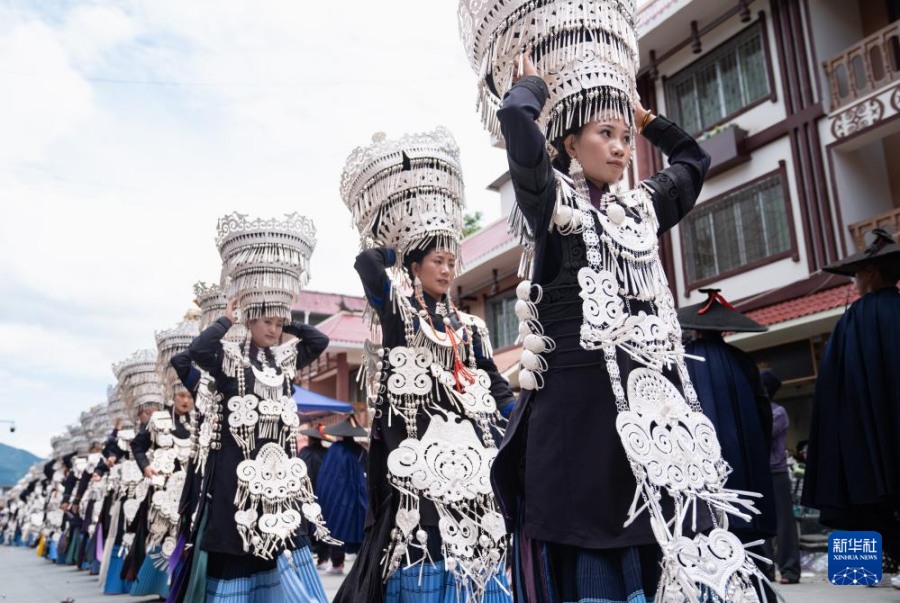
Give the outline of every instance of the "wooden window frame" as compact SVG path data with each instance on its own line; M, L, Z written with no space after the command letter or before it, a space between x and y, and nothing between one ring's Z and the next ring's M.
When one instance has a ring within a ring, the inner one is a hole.
M701 204L702 208L706 211L711 211L718 205L727 201L742 190L751 188L766 180L777 176L781 177L782 199L784 204L786 224L789 238L789 247L784 251L739 266L712 276L691 281L688 267L688 247L686 243L686 234L687 226L684 219L679 226L679 237L681 248L681 258L683 278L685 283L685 295L692 291L718 282L725 279L742 274L787 258L791 258L795 261L799 261L786 164L780 160L778 168L749 181L743 183ZM690 218L691 214L687 215L686 219Z
M674 122L679 124L683 123L680 108L677 103L671 102L676 99L674 92L670 94L669 90L670 82L690 70L696 71L700 63L723 48L734 43L748 31L758 27L760 32L760 41L763 52L769 94L755 100L698 131L692 132L695 138L726 123L766 102L777 102L777 96L765 17L765 13L760 12L758 19L671 76L662 77L663 93L666 104L666 112Z

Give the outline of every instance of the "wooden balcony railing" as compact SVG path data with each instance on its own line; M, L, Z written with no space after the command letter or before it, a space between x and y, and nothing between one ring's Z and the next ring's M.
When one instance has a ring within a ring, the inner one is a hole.
M900 80L900 21L897 21L853 45L823 64L830 85L832 97L831 112L873 92L894 81Z
M900 208L896 208L882 214L849 225L848 228L855 243L858 251L865 248L864 236L868 232L876 228L883 228L893 235L896 239L900 229Z

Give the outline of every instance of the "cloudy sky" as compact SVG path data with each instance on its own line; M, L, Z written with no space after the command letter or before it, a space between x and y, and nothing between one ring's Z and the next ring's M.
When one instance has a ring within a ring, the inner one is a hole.
M139 348L154 346L153 331L175 325L191 302L193 282L218 278L219 260L214 243L216 219L232 210L266 216L295 210L314 218L319 234L310 289L351 293L362 291L350 266L358 243L338 193L339 176L348 153L380 130L392 135L447 125L460 144L470 210L482 210L488 222L499 216L499 198L484 188L505 169L503 152L492 148L475 111L475 80L458 37L454 0L404 0L325 2L286 0L80 0L6 0L0 8L0 260L0 419L16 421L15 434L0 424L0 441L46 456L50 438L93 404L105 401L105 386L113 380L110 365Z

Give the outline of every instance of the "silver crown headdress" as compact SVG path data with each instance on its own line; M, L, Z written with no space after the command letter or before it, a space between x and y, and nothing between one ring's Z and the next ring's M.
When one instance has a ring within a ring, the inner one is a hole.
M68 431L66 445L67 453L83 454L87 452L88 444L83 424L81 422L67 426Z
M143 349L135 352L126 359L113 365L113 371L118 380L118 390L128 408L139 412L147 405L164 405L164 395L162 382L156 369L157 354L155 350Z
M170 363L171 359L176 355L188 349L189 345L199 333L199 323L202 311L192 308L187 311L182 322L173 328L155 332L155 336L157 344L157 370L164 386L166 395L170 396L183 387L178 376Z
M203 281L198 281L194 286L195 302L200 308L201 313L198 330L202 331L223 315L227 305L227 299L219 284L209 284ZM234 323L224 338L226 341L240 342L244 341L246 336L246 327L239 323Z
M635 0L594 0L590 2L569 0L460 0L458 16L460 32L471 66L479 77L479 106L484 124L493 135L500 136L496 113L503 95L511 86L519 55L524 51L531 51L535 65L549 87L550 97L539 120L549 142L553 141L574 126L579 126L610 110L619 113L631 125L633 103L636 98L636 75L638 67L637 37L634 29Z
M465 208L464 191L458 146L451 133L442 126L431 132L408 134L396 139L387 139L383 133L376 134L368 146L356 148L347 159L341 178L341 197L350 211L361 238L361 247L385 246L393 249L399 254L397 266L402 267L408 253L426 246L431 240L435 240L439 248L448 249L458 256Z
M199 328L201 331L214 322L223 315L227 304L227 299L221 287L217 284L210 284L203 281L199 281L194 284L195 303L200 307L201 314L199 324Z
M111 426L108 406L103 404L99 404L92 407L89 412L90 416L86 430L89 438L93 442L104 442Z
M116 386L107 385L107 412L109 421L112 425L118 420L126 418L129 413L124 400Z
M232 213L220 219L218 223L217 245L222 259L222 285L227 298L236 297L242 319L246 321L266 316L278 316L290 320L291 308L298 293L308 282L310 258L316 244L316 229L311 219L296 213L286 214L280 219L251 219L242 214Z

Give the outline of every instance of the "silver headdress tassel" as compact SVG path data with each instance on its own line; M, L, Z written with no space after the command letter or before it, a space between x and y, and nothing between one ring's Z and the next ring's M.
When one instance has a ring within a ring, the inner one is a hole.
M440 125L432 132L405 135L396 139L389 139L382 133L374 134L371 145L356 148L347 159L341 178L341 197L351 212L364 249L381 246L393 249L398 253L397 274L401 273L406 255L436 239L438 247L451 251L458 257L465 205L464 192L458 147L451 133Z
M203 281L199 281L194 284L195 303L200 307L199 331L202 331L223 315L227 304L227 299L220 285L207 283ZM239 323L234 323L224 338L227 341L243 342L246 336L246 327Z
M286 214L280 219L253 219L235 212L220 219L218 223L217 245L223 262L221 281L226 298L236 297L243 322L266 316L278 316L290 321L293 302L301 289L308 282L310 257L316 245L316 230L312 220L296 213Z
M460 33L472 68L479 77L479 106L484 124L493 135L500 136L496 113L503 95L511 86L521 52L531 52L535 65L548 85L550 97L539 120L549 141L553 141L573 126L579 126L610 110L617 112L631 125L632 105L636 97L636 75L638 67L637 38L634 27L635 0L596 0L589 2L566 0L460 0L458 16Z
M156 332L155 336L157 344L157 370L163 383L166 396L169 402L176 392L184 389L170 362L174 356L186 350L193 340L200 333L199 324L201 313L198 309L192 308L187 311L182 322L173 328Z
M164 406L164 395L162 383L156 369L157 355L155 351L147 349L135 351L129 358L113 365L113 370L118 380L118 390L125 402L127 408L139 412L148 405Z

